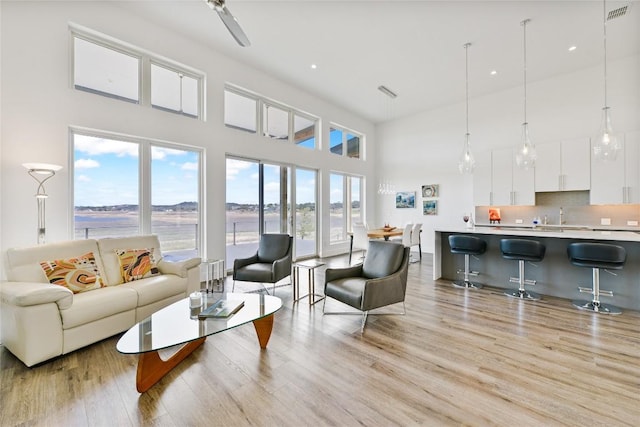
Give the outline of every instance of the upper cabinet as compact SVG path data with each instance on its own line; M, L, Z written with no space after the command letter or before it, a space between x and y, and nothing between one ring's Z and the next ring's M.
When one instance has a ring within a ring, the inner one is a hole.
M514 149L508 148L480 153L476 157L476 167L474 171L474 205L479 206L494 205L498 206L519 205L535 205L534 180L534 170L522 170L516 167Z
M622 148L615 160L601 161L594 158L591 163L591 181L590 204L621 204L640 203L640 176L638 171L640 164L640 132L633 132L620 137Z
M589 190L591 182L590 166L590 142L588 138L563 141L559 143L543 144L537 145L537 156L535 174L535 192L568 191Z

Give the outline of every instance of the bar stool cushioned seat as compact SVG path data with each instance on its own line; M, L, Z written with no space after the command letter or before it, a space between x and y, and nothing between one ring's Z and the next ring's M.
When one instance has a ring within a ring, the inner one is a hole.
M510 283L519 283L519 288L505 291L505 295L522 299L535 300L540 300L540 295L536 293L527 291L524 286L537 284L535 280L525 279L525 270L524 272L525 261L534 262L541 262L544 258L546 247L541 242L534 240L526 239L509 238L500 240L500 246L503 258L513 260L519 261L519 277L510 277Z
M464 271L458 270L458 273L464 272L464 280L454 280L453 285L457 287L482 289L482 284L470 281L470 276L476 276L480 273L470 270L470 254L475 256L483 254L486 250L487 245L485 241L475 236L463 235L450 235L448 238L452 254L465 254L465 267Z
M618 270L622 269L626 260L626 251L623 247L611 244L599 243L580 243L573 243L568 246L567 251L570 262L574 265L582 267L592 268L592 288L578 287L579 291L593 294L592 301L572 301L573 305L579 309L608 314L620 314L621 310L617 307L600 303L600 293L609 296L613 296L613 292L599 289L599 270L604 269L609 270L613 269Z

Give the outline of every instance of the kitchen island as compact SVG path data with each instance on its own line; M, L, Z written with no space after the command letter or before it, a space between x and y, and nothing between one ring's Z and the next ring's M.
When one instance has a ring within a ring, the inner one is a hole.
M517 288L508 278L518 276L518 261L503 259L500 249L500 239L505 238L528 238L539 241L546 246L545 259L539 263L526 265L526 278L536 280L538 284L527 288L537 293L569 299L591 300L591 295L578 292L577 286L591 287L592 271L588 268L577 267L568 262L567 247L570 243L583 241L609 243L624 247L627 252L627 260L623 269L614 271L615 275L601 270L600 277L600 289L613 291L614 297L602 297L602 302L626 309L640 310L640 231L596 230L581 226L545 226L533 227L488 225L471 228L457 227L435 229L433 263L433 278L452 280L458 278L456 271L464 268L464 257L450 253L448 236L452 234L467 234L482 238L487 242L487 250L483 255L471 258L471 269L481 273L474 281L498 288Z

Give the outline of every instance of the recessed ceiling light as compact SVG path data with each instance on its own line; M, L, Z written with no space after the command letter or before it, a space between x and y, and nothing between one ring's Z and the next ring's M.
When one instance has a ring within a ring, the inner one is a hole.
M568 49L569 52L572 52L576 50L577 48L577 46L573 45L575 46L570 46Z
M492 70L490 73L491 76L492 74L492 76L497 74L497 71L496 70Z
M317 69L317 65L315 64L311 64L311 69Z

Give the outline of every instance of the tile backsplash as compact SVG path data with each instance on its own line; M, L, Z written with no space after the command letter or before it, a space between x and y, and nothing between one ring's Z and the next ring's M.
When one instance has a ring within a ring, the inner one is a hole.
M636 204L604 205L589 205L589 191L569 191L565 192L552 192L536 193L536 206L490 206L500 208L501 218L501 224L516 224L518 220L522 220L522 226L531 226L535 217L539 217L542 224L546 216L548 224L558 225L560 220L560 210L562 206L563 216L563 223L567 225L579 225L608 228L630 228L639 227L633 223L628 223L635 221L640 223L640 205ZM480 225L489 224L489 206L475 206L475 223ZM609 219L610 225L602 224L604 218L605 224Z

